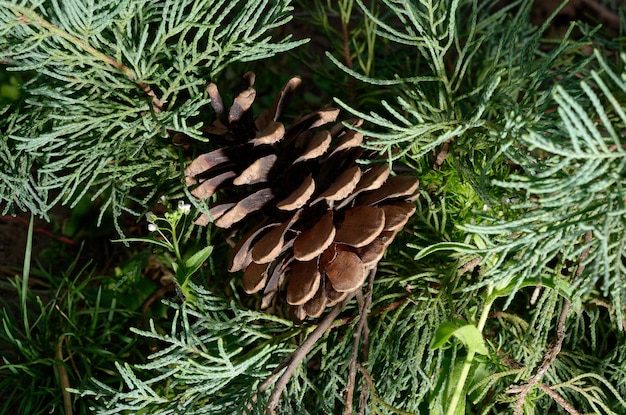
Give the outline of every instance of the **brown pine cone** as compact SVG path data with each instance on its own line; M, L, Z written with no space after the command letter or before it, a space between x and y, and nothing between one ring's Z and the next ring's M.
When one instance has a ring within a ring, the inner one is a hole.
M220 189L218 201L209 208L215 225L222 228L232 228L245 233L233 248L229 262L229 272L243 271L243 289L250 294L263 291L262 307L268 307L279 290L286 285L286 299L297 319L319 316L325 308L343 300L347 294L360 288L370 270L374 268L382 257L386 248L415 211L415 205L411 201L416 198L419 180L411 176L391 177L388 163L358 164L357 160L371 160L377 155L361 148L362 134L339 123L334 124L339 113L338 109L326 108L298 118L287 128L279 119L289 97L301 81L293 77L280 92L271 108L255 119L251 109L257 92L252 88L255 74L247 73L230 109L226 110L216 85L210 84L207 88L219 120L204 129L210 140L223 146L216 150L199 156L185 170L187 185L192 187L192 194L199 199L210 198ZM205 225L210 219L203 214L195 222ZM349 120L352 127L360 127L362 120Z

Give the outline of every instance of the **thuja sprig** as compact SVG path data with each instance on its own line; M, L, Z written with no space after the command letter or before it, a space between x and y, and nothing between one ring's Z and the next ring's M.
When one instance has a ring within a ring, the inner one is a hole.
M129 238L118 240L124 242L143 242L161 247L173 254L174 258L170 264L176 275L176 283L184 299L187 300L191 298L191 292L188 286L191 276L194 275L208 258L214 248L210 245L192 253L188 253L184 252L183 247L186 241L184 230L187 224L186 220L191 211L191 205L179 200L176 210L171 210L165 213L162 218L151 212L146 213L146 218L148 222L148 231L159 236L151 238Z
M291 41L288 35L278 39L275 29L291 20L289 0L280 1L164 0L92 1L72 0L56 1L0 1L0 66L24 78L19 100L0 109L0 171L0 210L6 213L18 208L32 210L37 216L45 216L52 207L60 203L74 207L84 195L101 200L101 212L112 212L118 233L123 236L118 220L123 211L136 214L153 203L155 196L167 189L169 197L179 191L180 167L181 154L168 135L169 131L182 132L196 138L200 136L195 127L201 106L206 104L204 85L233 62L249 62L270 57L303 44L306 40Z
M137 79L131 68L116 60L92 46L85 41L73 35L67 31L53 24L34 11L25 7L20 7L16 5L10 5L14 10L18 22L45 30L52 36L56 36L67 41L71 44L76 46L96 59L103 62L120 71L132 81L136 83L152 100L152 107L155 112L161 112L163 107L163 103L148 84ZM4 2L0 2L0 6L10 7Z

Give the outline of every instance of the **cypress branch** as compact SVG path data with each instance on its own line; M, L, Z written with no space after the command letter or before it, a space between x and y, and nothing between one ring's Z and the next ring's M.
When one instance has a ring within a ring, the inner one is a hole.
M21 173L13 179L31 183L27 188L13 187L14 196L2 192L3 211L28 206L37 214L44 216L52 206L61 203L75 204L83 197L100 198L103 210L110 207L116 218L123 210L135 213L168 189L168 197L181 192L180 152L169 140L168 131L182 131L192 136L200 136L188 119L200 116L200 108L208 102L202 88L228 64L265 58L301 45L304 41L272 40L271 31L289 20L289 2L162 1L131 0L95 3L72 0L63 3L63 7L56 1L41 3L0 2L0 60L12 70L30 74L22 101L12 106L11 111L31 115L23 119L29 126L8 123L2 131L2 145L12 164L29 166L37 174L33 177Z
M330 62L353 77L350 104L337 100L347 111L366 120L364 126L346 125L370 137L363 146L383 153L400 171L418 176L421 184L416 214L379 263L367 301L358 307L350 301L324 320L333 330L321 330L313 319L298 325L279 317L250 309L262 300L241 294L241 277L226 275L225 243L208 229L217 254L197 259L197 252L177 253L171 273L187 282L176 302L165 302L173 317L134 333L158 345L143 365L118 362L119 387L94 379L89 386L72 392L91 399L95 413L263 413L340 413L355 408L370 413L496 413L519 410L625 413L624 312L626 292L625 155L622 133L626 128L624 64L609 60L595 40L599 29L585 30L582 38L572 41L573 25L558 42L544 42L550 19L540 28L529 24L531 2L515 1L504 7L476 0L410 1L382 0L370 9L357 0L360 16L368 20L364 34L347 45L352 1L340 1L341 49L329 52ZM182 184L187 154L169 138L177 132L198 141L199 150L213 145L200 128L208 123L209 98L203 87L230 65L271 56L302 44L270 35L290 18L289 2L206 0L132 0L95 2L50 0L41 2L0 2L0 62L27 79L20 99L0 108L0 202L4 213L26 208L44 216L53 205L90 198L116 215L143 210L161 195L194 198ZM273 395L266 387L285 360L292 364ZM191 280L211 269L211 277L204 288ZM375 44L375 58L366 64L363 49ZM191 226L177 234L183 242L193 233ZM589 46L597 48L591 56L584 55Z

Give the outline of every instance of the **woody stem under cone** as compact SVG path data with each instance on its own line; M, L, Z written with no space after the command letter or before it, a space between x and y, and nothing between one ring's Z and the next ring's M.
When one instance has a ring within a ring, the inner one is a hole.
M360 319L354 334L353 347L349 369L348 379L346 389L346 396L343 414L346 415L352 414L352 407L353 397L356 380L357 363L359 347L361 343L362 337L365 334L363 343L364 361L367 361L367 348L369 347L368 336L369 330L367 324L367 318L371 307L373 290L373 283L377 268L375 267L369 272L367 291L365 296L360 300L359 319ZM356 290L358 301L361 291Z
M267 389L279 372L286 367L286 369L275 384L267 404L265 412L266 415L273 415L281 395L296 369L301 362L307 355L316 343L327 331L335 319L345 307L353 298L356 292L352 292L340 303L334 306L332 310L322 319L317 327L297 349L286 358L266 380L260 385L258 389L260 393Z

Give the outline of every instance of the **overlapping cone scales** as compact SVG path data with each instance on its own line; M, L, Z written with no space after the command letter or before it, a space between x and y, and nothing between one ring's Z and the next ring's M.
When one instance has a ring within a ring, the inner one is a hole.
M314 296L308 301L304 305L303 309L306 315L313 317L319 317L322 313L326 306L328 301L325 288L322 286L320 286Z
M315 182L311 174L309 174L296 189L289 194L287 198L277 203L277 207L282 210L289 211L297 209L305 205L309 200L315 190Z
M268 229L279 225L279 223L261 223L250 230L247 234L242 237L233 248L229 260L229 272L236 272L246 268L252 261L251 247L253 242L256 240L257 236L261 234Z
M286 233L294 223L298 220L299 212L289 220L266 233L256 242L252 251L252 260L257 263L261 264L270 262L276 259L283 250L285 243Z
M345 198L352 193L361 177L361 171L358 166L354 166L343 171L327 190L322 193L320 197L330 201L337 201Z
M341 223L339 228L335 236L335 242L351 246L357 248L365 246L372 242L382 231L385 225L385 213L383 209L366 205L362 206L356 206L346 210L344 219Z
M309 301L317 292L321 284L321 274L319 269L317 260L311 260L306 262L296 262L291 268L291 272L290 281L287 288L287 302L292 305L302 305Z
M411 215L415 212L416 208L413 203L403 202L394 203L386 205L382 205L381 208L384 212L385 218L385 222L383 230L388 231L398 231L403 228Z
M269 144L273 144L277 142L284 137L285 132L285 128L283 124L278 122L271 121L263 130L257 132L256 137L252 142L255 145Z
M294 256L297 261L308 261L320 255L333 243L336 232L333 220L333 215L332 211L328 211L321 219L310 228L304 231L296 237L293 247Z
M239 185L254 184L267 181L269 172L278 158L275 154L270 154L270 155L257 159L238 176L233 180L233 184L239 186Z
M269 201L273 199L273 194L271 189L263 188L247 196L223 212L220 209L220 215L214 223L219 227L224 228L228 228L241 220L251 213L259 210L265 206ZM227 204L225 205L216 205L226 207L231 205ZM210 212L216 217L215 212Z
M265 286L268 276L269 264L259 264L251 262L247 267L244 273L243 280L243 287L245 292L249 294L257 292Z
M415 205L411 202L417 195L418 179L410 176L391 177L390 165L376 162L375 154L362 149L363 135L336 121L339 110L328 108L296 118L288 127L280 120L289 97L301 81L294 77L279 93L271 108L256 118L251 113L256 93L253 88L254 75L246 74L230 108L226 108L216 86L212 84L207 88L218 120L203 128L211 142L222 147L195 158L185 171L187 184L195 198L214 200L209 211L216 226L244 233L232 250L229 262L229 272L243 271L243 289L248 293L262 293L262 307L268 307L275 299L276 293L283 291L297 318L320 316L325 308L341 301L348 293L360 288L369 273L383 257L385 250L415 211ZM196 222L203 225L210 221L209 216L201 215ZM362 120L352 120L347 123L358 128ZM368 159L372 164L361 164Z
M332 138L329 132L324 130L315 133L312 137L306 140L306 147L300 156L293 162L296 163L303 160L307 160L317 158L324 154L330 146Z
M360 257L356 253L333 246L332 251L327 258L322 257L322 265L325 273L334 289L339 292L350 292L355 290L361 286L365 279L367 270Z

